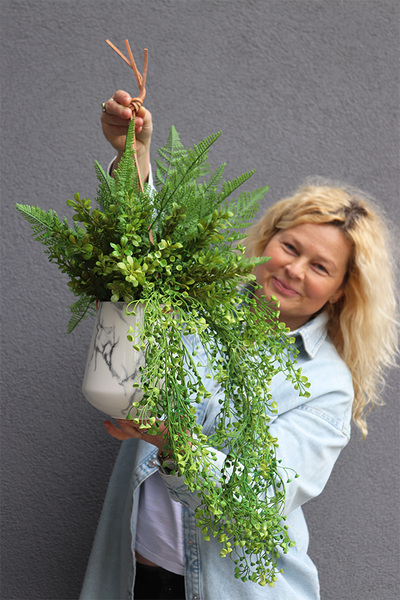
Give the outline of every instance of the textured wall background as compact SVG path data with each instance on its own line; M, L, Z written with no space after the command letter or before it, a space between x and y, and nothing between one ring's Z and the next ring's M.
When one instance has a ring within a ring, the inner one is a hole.
M49 265L41 247L31 239L28 226L12 207L19 201L65 212L65 201L78 191L87 198L95 196L96 182L92 166L95 159L106 165L113 154L102 137L99 120L101 103L117 88L137 90L129 68L104 44L107 37L121 47L128 36L141 66L143 47L150 48L147 106L153 112L155 125L153 150L164 143L171 123L177 126L184 144L189 145L222 128L224 134L214 154L216 162L228 161L227 177L256 167L251 188L270 183L267 204L292 191L310 173L339 178L369 191L377 197L395 225L399 226L399 100L398 96L399 6L396 0L145 0L69 0L3 0L2 5L2 290L2 571L3 600L77 599L107 482L119 445L103 431L101 416L84 401L80 389L92 323L86 322L71 336L65 335L71 298L64 279L54 265ZM362 443L357 432L341 457L323 495L306 506L311 535L311 555L319 567L323 600L394 600L399 589L398 426L399 372L389 373L384 408L371 414L369 439Z

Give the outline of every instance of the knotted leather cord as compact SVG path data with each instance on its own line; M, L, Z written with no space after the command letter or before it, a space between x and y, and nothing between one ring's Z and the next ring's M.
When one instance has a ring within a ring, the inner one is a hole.
M148 50L144 48L144 58L143 75L141 75L136 65L128 40L124 40L129 59L109 40L107 38L106 42L132 69L134 71L139 88L139 93L138 97L133 97L129 105L131 109L134 118L138 113L143 104L146 93L145 85L147 74L148 54ZM139 186L142 193L144 192L138 162L136 148L136 136L134 139L134 158L138 176ZM149 237L152 244L154 244L153 237L151 229L149 229Z
M144 58L143 77L140 73L137 68L128 40L125 40L125 45L128 53L129 59L109 40L107 38L106 42L132 69L134 71L139 88L139 96L131 99L130 107L134 116L138 113L143 103L146 94L145 85L147 74L148 54L148 50L144 48Z

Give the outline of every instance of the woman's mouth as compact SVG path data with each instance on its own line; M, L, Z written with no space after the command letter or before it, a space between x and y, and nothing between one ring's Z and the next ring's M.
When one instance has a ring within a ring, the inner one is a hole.
M272 282L274 287L277 292L283 295L288 296L297 296L300 294L299 293L287 284L285 283L281 280L275 277L272 277Z

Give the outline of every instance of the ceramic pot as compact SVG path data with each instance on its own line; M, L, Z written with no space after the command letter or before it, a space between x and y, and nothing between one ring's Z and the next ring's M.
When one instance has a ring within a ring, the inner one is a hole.
M143 319L144 307L140 304L135 307L135 315L126 315L126 303L101 302L97 312L83 381L82 390L87 400L96 408L114 418L125 419L130 415L136 417L136 409L131 409L132 403L141 400L143 393L140 388L133 387L133 383L140 382L140 376L139 367L144 364L144 354L135 350L131 342L127 338L128 330L132 326L135 332L140 329Z

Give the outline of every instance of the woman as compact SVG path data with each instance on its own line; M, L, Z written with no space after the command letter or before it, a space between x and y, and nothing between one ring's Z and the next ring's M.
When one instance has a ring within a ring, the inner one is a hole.
M189 598L205 600L319 599L318 572L307 554L308 533L301 506L323 490L341 450L349 441L351 416L365 436L367 432L365 417L369 409L379 402L379 385L384 367L391 363L396 350L395 305L391 266L386 246L388 234L382 220L365 197L350 189L317 183L304 185L295 195L272 206L248 232L247 251L250 256L268 255L272 259L256 268L259 301L274 295L280 302L280 319L290 328L299 351L298 363L311 383L309 399L300 398L284 378L274 377L271 391L278 406L278 414L270 424L270 433L279 440L278 458L300 476L287 485L285 508L290 537L297 545L279 560L282 571L272 589L234 579L234 562L219 557L219 544L214 538L207 542L195 526L194 511L198 503L196 494L190 493L180 477L161 467L157 451L164 447L167 430L156 436L147 435L130 421L105 422L108 433L118 440L124 440L109 486L82 592L82 599L116 599ZM127 126L130 120L129 95L119 90L105 105L102 119L103 131L117 151L116 165L123 151ZM149 151L152 127L150 114L143 109L136 121L137 145L140 171L144 178L149 175ZM220 391L213 379L203 378L211 397L200 406L199 417L205 434L211 434L218 411ZM226 457L223 452L217 452L217 463L221 468Z

